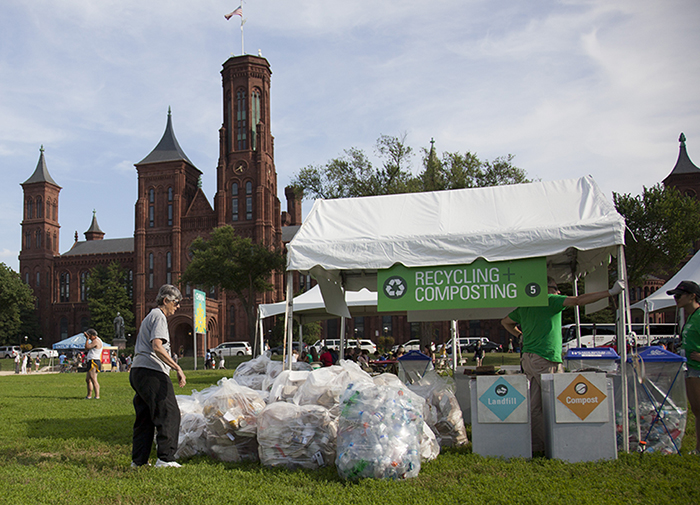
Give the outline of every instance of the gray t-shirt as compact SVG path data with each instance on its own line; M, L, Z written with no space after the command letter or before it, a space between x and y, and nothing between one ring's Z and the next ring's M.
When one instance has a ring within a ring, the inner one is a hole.
M153 350L152 341L157 338L162 340L163 349L171 356L170 347L170 341L167 320L165 315L160 308L154 308L142 321L135 345L135 356L132 364L132 368L146 368L160 371L166 374L170 373L170 367L166 364L157 356Z

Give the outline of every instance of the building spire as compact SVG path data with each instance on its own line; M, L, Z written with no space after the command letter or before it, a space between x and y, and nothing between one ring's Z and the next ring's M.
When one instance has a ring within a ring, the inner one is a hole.
M30 178L25 181L22 185L37 183L42 182L46 182L54 185L60 188L56 182L52 178L48 171L45 159L43 143L40 148L40 156L36 167L34 172Z

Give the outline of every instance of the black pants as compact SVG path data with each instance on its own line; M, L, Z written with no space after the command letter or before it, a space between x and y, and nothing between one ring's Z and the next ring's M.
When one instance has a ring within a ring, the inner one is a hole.
M174 455L177 450L180 420L180 411L176 400L172 383L169 376L161 372L145 368L132 368L130 372L130 383L136 394L133 400L136 416L133 431L132 461L138 465L143 465L147 463L150 455L154 434L157 429L157 457L163 461L175 461Z

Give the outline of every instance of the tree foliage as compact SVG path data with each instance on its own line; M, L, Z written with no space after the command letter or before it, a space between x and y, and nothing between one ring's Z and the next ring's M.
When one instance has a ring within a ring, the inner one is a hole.
M477 155L468 151L463 154L446 152L439 157L432 146L429 150L423 149L423 167L418 175L413 176L411 164L413 149L406 144L406 134L397 137L382 135L376 141L375 152L380 161L380 166L375 168L363 150L355 148L346 149L341 157L333 159L321 166L309 166L300 170L291 183L302 190L307 197L328 199L467 188L481 187L529 182L526 171L513 165L514 155L501 156L492 161L479 159Z
M19 334L28 332L22 330L33 320L35 298L30 287L22 281L20 275L5 264L0 262L0 342L7 344L17 343Z
M100 265L92 269L86 281L86 287L88 291L88 306L91 318L91 327L97 330L99 336L106 342L111 342L115 335L114 320L119 312L124 320L125 335L131 334L135 337L134 315L132 309L133 303L129 295L131 288L127 271L116 262L111 262L108 266Z
M256 244L250 239L239 236L231 226L226 225L213 230L208 240L198 237L191 245L192 259L180 279L181 285L189 284L203 287L209 290L215 287L236 295L244 306L248 321L249 337L254 336L256 315L255 311L257 294L275 289L270 281L272 272L276 270L282 270L285 264L284 256L278 251L269 249L262 244Z
M684 195L674 188L658 184L650 188L644 187L641 195L635 196L624 194L613 193L613 199L616 209L626 219L625 255L627 263L627 272L630 284L641 285L648 274L671 275L684 258L693 251L693 243L700 239L700 203L693 197Z

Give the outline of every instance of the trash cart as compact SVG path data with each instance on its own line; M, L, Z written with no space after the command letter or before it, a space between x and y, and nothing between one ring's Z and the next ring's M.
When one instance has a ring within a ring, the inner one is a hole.
M637 354L628 356L629 426L629 449L650 452L659 452L665 454L680 453L681 444L687 421L687 400L684 373L687 359L657 346L642 348ZM622 423L622 414L621 401L616 401L616 422L618 429L618 448L622 447L621 427ZM621 388L621 380L616 380L616 400L622 395L617 393Z
M433 369L433 364L430 357L417 350L412 350L398 358L398 376L400 380L406 384L410 384L419 381L427 371Z

